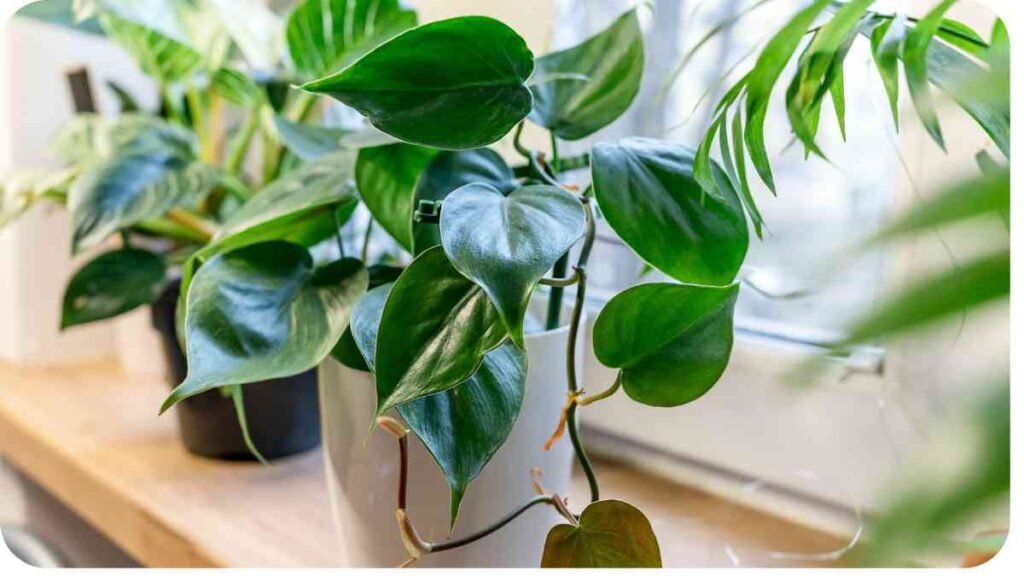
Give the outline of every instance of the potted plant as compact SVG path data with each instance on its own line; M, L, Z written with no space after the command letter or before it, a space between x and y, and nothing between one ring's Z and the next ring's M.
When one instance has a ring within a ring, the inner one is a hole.
M73 253L99 252L68 281L63 304L62 329L112 318L141 306L151 305L153 324L161 336L172 385L180 383L187 375L184 341L176 330L182 265L195 260L198 253L210 254L262 240L287 239L295 253L333 239L337 222L347 220L357 202L348 176L356 160L353 152L338 149L323 158L306 163L324 137L338 132L306 123L319 121L322 111L316 98L287 92L288 79L323 73L310 62L329 55L321 37L291 39L292 65L283 60L285 21L259 2L189 1L142 3L111 0L73 3L61 0L33 3L21 14L105 35L132 55L161 92L160 110L140 110L133 97L120 86L112 86L122 103L122 114L110 119L93 113L80 113L53 139L52 152L66 166L57 172L12 174L3 179L0 225L9 223L38 201L64 205L73 217ZM239 387L223 386L182 403L177 410L185 447L197 454L225 459L276 458L308 450L320 444L318 391L315 369L262 374L243 394ZM378 40L416 22L405 11ZM313 266L301 257L294 266Z

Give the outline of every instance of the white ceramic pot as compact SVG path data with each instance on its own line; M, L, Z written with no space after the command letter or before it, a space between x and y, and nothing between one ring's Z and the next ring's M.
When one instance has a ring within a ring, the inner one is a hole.
M322 427L327 477L343 560L354 567L395 567L407 558L395 518L399 460L396 440L381 429L367 436L375 406L375 392L372 377L328 359L320 369ZM566 397L565 350L569 329L565 326L555 330L526 336L529 370L523 407L510 437L466 493L453 537L465 536L491 524L534 495L530 469L540 468L543 473L542 481L547 491L566 495L570 485L573 456L568 438L561 439L547 453L542 446L557 426ZM557 513L547 506L536 506L491 536L462 548L425 556L414 565L425 567L539 567L544 540L551 526L561 521ZM410 438L408 513L422 536L436 542L448 538L449 491L441 471L418 439Z

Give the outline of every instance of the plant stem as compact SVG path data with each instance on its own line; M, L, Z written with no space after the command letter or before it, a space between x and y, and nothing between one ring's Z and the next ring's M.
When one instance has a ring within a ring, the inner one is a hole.
M364 263L367 262L369 251L369 247L371 239L373 228L373 220L372 218L367 221L367 226L364 235L363 242L361 250L361 259Z
M195 215L178 208L175 208L168 211L166 215L166 219L172 222L190 230L195 234L197 238L202 238L204 243L208 242L212 239L216 232L215 228L207 222Z
M339 252L339 258L344 258L346 253L344 246L343 239L341 231L342 225L338 216L337 210L332 210L332 216L335 227L335 233L336 241Z
M621 371L619 375L611 386L605 390L599 393L580 397L575 400L575 404L582 406L586 406L609 397L615 394L621 386Z
M539 504L544 504L555 506L554 500L558 497L551 495L538 495L523 503L518 507L490 526L468 536L461 538L438 543L433 543L429 544L430 552L439 552L453 549L470 544L485 537L499 530L524 513L533 507Z
M258 129L260 124L260 117L259 108L254 108L250 112L239 131L232 140L228 157L225 167L229 171L233 173L240 173L243 164L254 136Z
M207 243L209 239L205 234L201 234L192 229L166 219L152 219L140 222L134 225L135 229L147 233L180 240L194 244L201 245Z
M564 292L564 288L560 286L552 286L549 293L548 305L546 323L546 330L552 330L557 329L560 323L562 302ZM553 268L553 278L558 279L565 277L568 266L568 252L558 259Z
M160 85L160 91L161 97L167 110L168 118L173 122L179 125L183 126L187 125L177 103L172 98L169 90L166 85Z
M186 97L188 104L194 130L198 137L200 146L200 158L205 161L212 163L214 162L213 152L211 146L210 135L207 129L206 124L205 112L202 107L201 98L196 88L190 84L186 91Z
M552 156L551 161L551 166L556 174L562 171L560 157L557 137L554 132L549 132L551 145L551 152Z

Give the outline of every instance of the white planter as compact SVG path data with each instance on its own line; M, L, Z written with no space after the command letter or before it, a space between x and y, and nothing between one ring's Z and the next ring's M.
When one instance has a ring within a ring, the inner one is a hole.
M399 460L397 442L382 429L367 437L375 404L375 392L372 377L328 359L320 369L321 411L327 476L343 560L355 567L395 567L407 558L395 519ZM557 426L566 397L565 349L568 337L567 326L560 329L526 336L529 370L523 407L510 437L466 493L453 537L465 536L491 524L534 495L530 472L535 466L543 471L542 481L547 491L566 495L570 485L573 456L568 438L560 439L548 453L542 446ZM561 519L551 507L536 506L493 535L468 546L426 556L414 565L424 567L538 567L548 529ZM448 538L449 495L447 485L439 468L418 440L410 438L408 513L423 537L436 541Z

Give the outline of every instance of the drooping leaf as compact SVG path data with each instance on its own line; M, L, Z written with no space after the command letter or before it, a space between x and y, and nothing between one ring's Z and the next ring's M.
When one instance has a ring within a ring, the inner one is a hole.
M578 525L560 524L552 528L547 537L541 562L542 568L662 568L659 544L650 523L642 512L628 503L617 500L603 500L589 504L581 514Z
M732 149L735 156L734 162L737 173L738 189L744 208L752 223L759 239L763 237L764 220L758 208L750 187L747 174L746 160L743 133L742 110L738 108L734 113L732 128Z
M469 184L458 189L446 198L441 216L440 229L443 247L454 267L484 290L498 309L514 343L522 348L524 344L524 322L531 294L538 281L583 234L585 219L582 203L573 195L560 188L549 186L529 186L518 189L507 196L488 184Z
M936 37L966 53L980 59L985 60L988 54L988 43L975 31L969 26L961 22L944 17L936 33Z
M216 184L220 176L219 170L215 167L197 162L186 162L175 156L162 154L141 156L133 155L116 157L85 172L72 185L68 194L68 207L72 214L73 231L72 246L74 251L96 245L117 231L148 219L160 217L173 208L195 206Z
M510 343L506 344L486 354L478 370L465 382L452 389L401 405L397 410L416 435L425 445L445 475L451 490L450 526L454 526L462 498L468 486L484 468L509 435L520 411L525 389L526 357L524 352ZM369 366L373 367L378 329L385 304L392 285L388 284L369 291L353 310L350 332L358 348L365 356L360 358Z
M899 128L899 59L903 49L903 44L906 32L906 19L905 15L900 15L877 27L872 33L871 37L872 55L888 97L891 111L895 126Z
M67 285L63 298L61 328L65 329L74 326L111 318L154 301L164 289L166 278L166 263L160 255L138 248L122 248L101 254L87 263L75 273Z
M252 245L216 256L198 270L188 291L185 318L185 335L188 363L188 376L172 393L162 406L162 412L183 399L217 387L291 376L313 368L329 354L348 324L352 306L366 292L368 277L362 263L354 259L343 259L320 269L314 269L312 257L304 247L284 242L275 241Z
M533 58L523 39L503 23L487 17L467 16L430 23L407 31L382 44L340 72L303 85L303 90L326 94L356 109L380 130L406 142L444 149L469 149L487 145L501 138L532 109L532 96L525 83L533 71Z
M276 14L262 0L206 0L211 5L219 20L251 68L260 71L273 71L280 61L284 46L284 24L280 17Z
M417 183L414 195L414 206L421 201L440 201L456 190L467 184L478 183L490 185L506 196L519 187L511 169L497 152L485 148L463 151L441 151L429 164ZM442 242L438 224L413 222L414 253L418 254Z
M595 194L605 219L626 244L646 262L682 282L723 286L733 280L745 256L748 245L746 221L740 201L724 173L715 165L715 173L720 197L706 195L693 176L694 152L688 148L654 140L637 138L624 140L617 144L599 144L593 148L592 168Z
M310 219L322 216L324 220L333 220L330 210L338 209L339 221L344 223L355 209L357 202L352 181L354 155L346 150L329 154L288 173L267 185L223 223L220 231L213 240L212 245L222 250L268 240L287 239L300 232Z
M753 68L745 80L747 90L746 105L746 123L745 136L750 158L761 179L774 194L775 186L767 151L764 141L764 126L769 102L773 88L803 38L806 31L822 11L831 4L831 0L815 0L812 4L803 9L772 37L761 52Z
M416 11L404 7L399 0L304 0L294 8L287 22L287 42L292 61L299 73L311 77L318 77L333 73L371 49L399 33L417 25Z
M941 148L945 149L945 144L937 115L929 81L928 66L928 58L929 46L941 23L943 15L956 0L942 0L908 32L903 48L903 57L905 74L909 90L920 120L932 138Z
M678 406L697 399L713 387L726 368L733 344L733 312L738 292L738 284L716 287L663 283L636 285L617 295L604 306L594 325L593 344L596 357L605 366L619 369L623 389L632 400L653 406Z
M268 463L256 446L250 432L244 401L244 393L241 385L232 385L225 388L232 399L237 419L244 443L252 455L262 464L267 465Z
M402 247L411 252L413 248L413 215L415 208L415 189L421 175L437 154L436 150L400 143L362 149L359 153L355 170L357 186L361 197L374 218Z
M881 304L875 312L860 321L850 329L846 340L847 344L871 341L911 330L932 322L1009 295L1010 283L1010 260L1009 249L995 254L978 258L957 268L920 282Z
M560 138L567 140L579 140L610 124L628 109L639 90L644 66L643 39L635 7L623 14L606 29L578 45L537 59L535 75L544 80L533 85L534 105L530 120L552 131Z
M475 373L486 353L498 347L507 337L507 331L496 308L481 288L460 274L447 259L442 248L435 247L419 255L396 281L383 311L376 346L377 413L382 414L389 409L429 395L456 387Z

